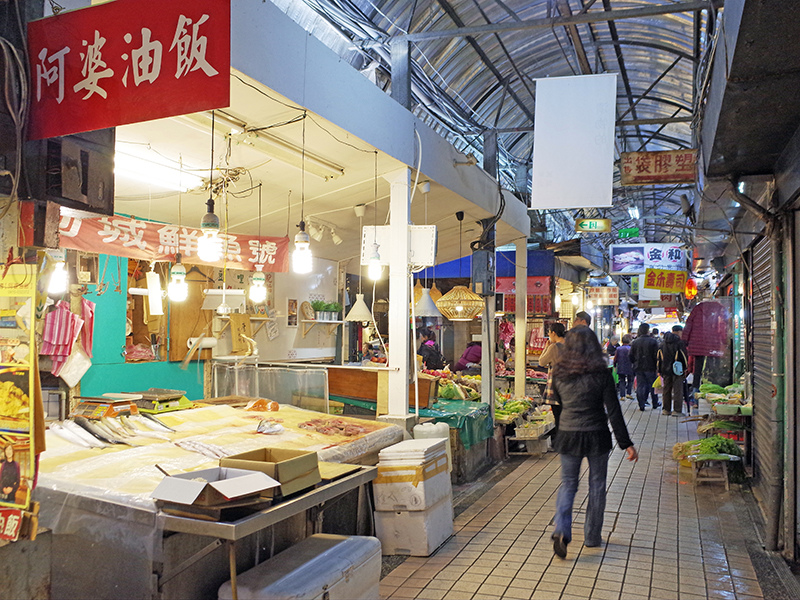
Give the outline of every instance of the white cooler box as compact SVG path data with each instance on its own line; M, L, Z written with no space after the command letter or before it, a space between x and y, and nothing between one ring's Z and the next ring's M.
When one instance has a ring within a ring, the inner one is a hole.
M447 455L443 452L439 456L425 463L410 463L406 461L382 460L378 465L378 476L373 482L373 488L376 511L416 511L427 510L446 496L451 495L451 483Z
M320 600L324 598L332 600L378 600L381 565L381 544L375 537L315 534L247 571L237 576L237 591L239 600ZM218 593L218 600L232 600L231 584L229 580L221 586Z
M375 511L376 533L381 542L383 555L392 555L429 556L453 534L453 517L452 494L448 493L445 497L427 510L407 511Z

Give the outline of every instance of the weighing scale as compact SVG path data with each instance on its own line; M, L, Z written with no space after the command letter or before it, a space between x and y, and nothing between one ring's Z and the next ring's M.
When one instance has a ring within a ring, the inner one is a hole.
M139 410L137 405L129 395L116 394L109 397L77 397L78 402L70 412L70 417L81 416L90 419L94 419L98 420L105 417L112 417L135 415L139 415ZM127 396L123 398L119 396Z
M187 409L193 407L193 403L185 397L186 391L157 388L150 388L145 391L132 393L130 396L136 395L137 399L133 400L141 412L153 414L157 414L179 410Z

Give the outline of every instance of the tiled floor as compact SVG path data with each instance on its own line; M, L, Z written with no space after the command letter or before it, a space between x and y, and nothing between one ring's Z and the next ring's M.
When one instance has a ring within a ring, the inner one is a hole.
M701 600L707 598L748 600L763 597L730 498L722 483L705 483L693 489L689 469L679 467L670 454L674 442L697 438L696 423L682 423L680 418L662 416L659 411L639 412L635 402L624 402L625 417L641 458L635 465L624 460L624 452L615 449L609 464L608 497L604 527L605 544L598 548L584 548L582 527L587 489L584 473L575 503L575 523L566 561L553 556L551 535L556 492L560 484L559 458L551 452L540 458L529 458L455 519L455 535L430 558L410 557L381 581L381 598L420 599L599 599Z

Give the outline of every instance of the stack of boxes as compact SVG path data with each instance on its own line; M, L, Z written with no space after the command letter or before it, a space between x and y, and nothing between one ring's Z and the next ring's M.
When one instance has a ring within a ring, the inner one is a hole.
M446 450L446 439L420 439L404 441L384 449L379 454L378 475L373 484L376 508L375 517L377 536L381 542L383 555L396 555L429 556L453 534L453 517L452 492Z

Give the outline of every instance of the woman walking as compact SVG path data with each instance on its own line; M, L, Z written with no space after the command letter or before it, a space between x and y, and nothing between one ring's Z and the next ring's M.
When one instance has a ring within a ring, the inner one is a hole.
M613 377L601 347L594 333L589 328L574 328L567 333L562 351L552 370L549 391L551 401L561 405L559 424L554 440L554 447L561 457L562 482L558 493L553 540L554 553L564 559L572 536L572 509L577 490L582 459L586 457L589 464L589 489L587 513L584 529L586 547L594 547L602 544L601 534L606 500L606 478L609 455L612 448L611 434L608 428L609 420L620 448L626 450L628 461L638 461L638 454L630 438L622 414Z

